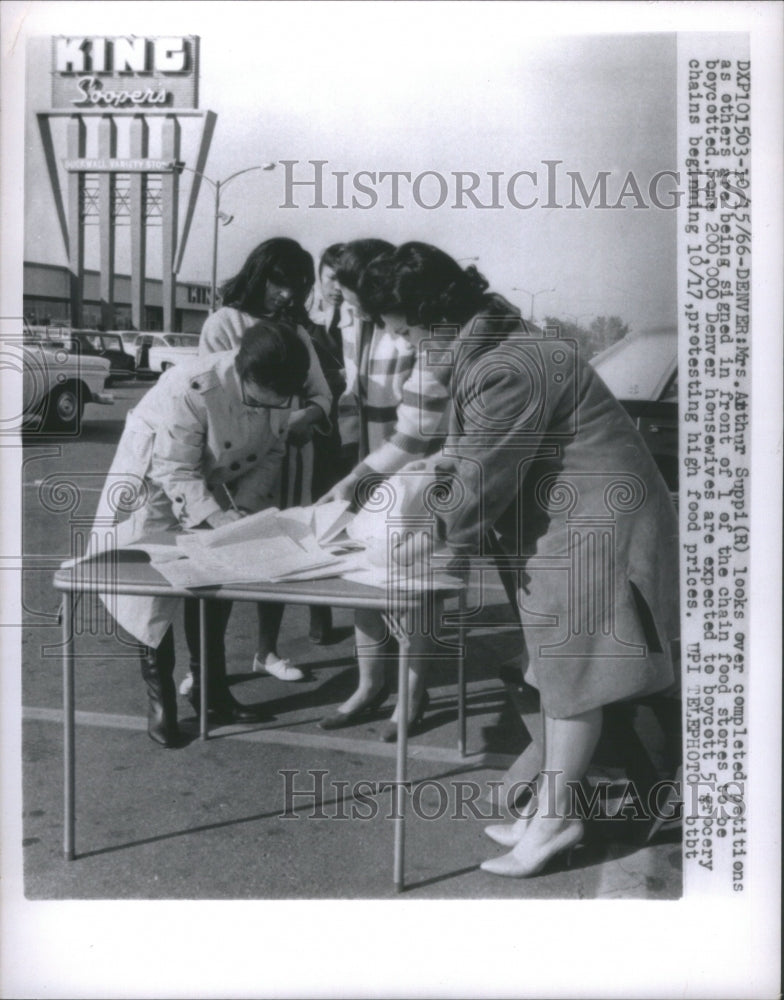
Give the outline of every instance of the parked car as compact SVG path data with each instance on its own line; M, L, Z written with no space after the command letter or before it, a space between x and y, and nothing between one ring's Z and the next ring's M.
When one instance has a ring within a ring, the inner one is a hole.
M98 356L76 354L47 343L28 343L22 345L23 377L23 403L22 428L75 434L79 433L84 408L87 403L110 404L114 402L113 395L104 390L110 374L109 360Z
M152 333L142 332L137 334L136 343L136 366L139 373L159 374L169 368L183 361L198 355L199 336L195 334L163 333Z
M673 327L658 327L625 337L591 359L590 363L633 419L646 442L672 494L677 497L678 485L678 395L677 372L677 329Z
M139 336L139 330L124 331L114 331L122 340L125 351L135 358L136 352L136 341Z
M72 350L83 355L92 355L106 358L110 363L110 381L133 378L136 372L136 365L135 354L127 350L120 335L112 332L108 332L88 330L72 330L70 336Z

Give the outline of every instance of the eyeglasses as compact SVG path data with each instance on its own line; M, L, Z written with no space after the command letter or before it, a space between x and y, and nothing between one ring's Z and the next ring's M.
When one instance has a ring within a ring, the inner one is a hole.
M292 399L291 395L284 397L278 396L278 402L272 402L262 401L248 397L246 383L242 381L241 386L241 396L243 405L251 408L270 409L286 409L290 407ZM274 390L269 389L266 387L254 386L262 391L273 394Z

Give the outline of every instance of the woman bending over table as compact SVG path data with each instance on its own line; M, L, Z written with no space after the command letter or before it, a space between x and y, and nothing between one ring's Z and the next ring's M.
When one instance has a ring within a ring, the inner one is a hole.
M118 548L160 531L214 528L273 505L284 452L285 417L292 396L302 390L310 360L306 345L283 323L260 319L243 332L238 351L226 351L198 358L167 370L129 414L96 512L96 526L105 533L105 521L118 515L111 502L121 488L132 491L139 504L115 529ZM172 622L180 598L102 596L111 614L141 645L141 667L149 700L148 733L154 741L169 748L180 744L174 679L174 640ZM260 712L235 700L227 683L224 637L231 609L229 601L207 601L208 710L215 721L244 723L259 721ZM184 600L185 629L195 681L189 695L193 708L199 708L199 600Z
M529 876L541 870L551 857L576 845L583 836L583 822L570 814L570 785L583 779L600 735L603 705L664 690L675 681L670 644L677 637L679 621L677 523L669 492L643 440L627 414L572 342L529 333L516 307L488 291L487 282L472 268L465 270L434 246L410 242L368 265L358 292L363 308L391 333L417 346L438 323L441 336L454 329L451 357L436 358L436 364L451 367L452 407L448 437L434 469L463 499L438 515L439 530L448 550L461 557L483 552L489 530L495 531L505 552L520 559L518 602L525 637L524 678L539 690L544 718L544 761L533 811L513 825L488 827L486 833L512 851L481 866L498 875ZM410 543L395 554L403 565L414 557Z

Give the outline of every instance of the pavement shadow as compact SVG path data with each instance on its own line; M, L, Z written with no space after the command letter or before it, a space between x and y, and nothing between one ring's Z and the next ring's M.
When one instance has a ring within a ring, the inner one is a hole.
M108 855L121 851L174 840L183 837L201 833L219 831L269 819L282 818L281 810L278 808L229 819L190 826L99 848L77 853L74 857L83 859ZM411 782L413 788L425 782L480 772L485 768L478 762L469 762ZM319 806L326 811L331 807L340 807L344 812L348 803L355 801L365 804L364 798L348 794L319 799ZM286 816L293 818L300 812L307 814L312 808L312 803L305 803L299 807L292 804L287 808ZM453 877L455 873L450 873L442 878ZM476 866L471 866L465 870L470 872Z
M128 841L120 844L114 844L74 854L75 859L84 859L103 856L130 849L171 841L183 837L206 832L211 832L269 819L280 818L280 808L272 811L256 813L251 815L218 822L201 824L150 836ZM333 803L324 802L323 805L329 805Z

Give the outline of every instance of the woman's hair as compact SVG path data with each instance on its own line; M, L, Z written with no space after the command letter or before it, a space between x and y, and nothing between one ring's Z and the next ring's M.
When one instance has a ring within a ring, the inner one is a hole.
M320 259L318 271L320 277L325 267L329 267L334 270L337 269L340 259L345 249L346 244L342 243L337 243L328 247L323 253Z
M344 247L336 268L337 281L343 286L353 292L357 291L364 269L378 256L394 251L394 246L389 242L378 239L363 239L349 242Z
M241 379L273 390L283 395L294 395L300 391L307 377L310 365L310 356L307 348L293 325L285 321L262 318L243 333L235 362L236 369Z
M408 324L427 328L436 323L464 324L481 310L485 302L488 282L473 265L464 269L451 257L434 246L419 242L409 242L369 263L362 275L357 292L363 310L378 323L382 314L403 314Z
M295 240L278 236L261 243L251 252L239 272L221 286L220 292L224 305L233 306L259 318L263 315L266 286L269 281L292 289L291 316L299 322L306 316L305 302L313 286L315 278L313 259Z

